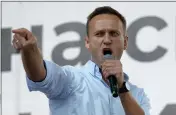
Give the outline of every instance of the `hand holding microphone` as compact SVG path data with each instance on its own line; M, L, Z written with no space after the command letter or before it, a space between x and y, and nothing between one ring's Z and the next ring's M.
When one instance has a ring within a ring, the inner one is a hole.
M123 69L122 70L122 65L120 61L121 60L115 60L111 54L112 53L108 53L104 55L104 58L105 60L101 66L102 71L102 75L105 80L110 86L113 97L117 97L119 92L119 88L121 88L123 84L124 80Z

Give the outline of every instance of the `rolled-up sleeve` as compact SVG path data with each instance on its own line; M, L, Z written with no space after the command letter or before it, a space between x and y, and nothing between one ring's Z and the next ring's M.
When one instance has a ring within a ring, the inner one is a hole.
M56 64L52 62L44 60L44 62L46 70L46 76L44 80L40 82L35 82L31 80L27 77L26 76L27 84L27 85L30 91L40 91L44 93L49 98L53 98L58 97L63 98L69 95L71 92L78 84L75 84L78 82L74 82L76 78L75 77L71 66L59 66Z
M143 89L140 89L138 93L138 95L139 103L142 109L144 110L145 114L146 115L150 115L150 111L151 107L149 98L148 98Z

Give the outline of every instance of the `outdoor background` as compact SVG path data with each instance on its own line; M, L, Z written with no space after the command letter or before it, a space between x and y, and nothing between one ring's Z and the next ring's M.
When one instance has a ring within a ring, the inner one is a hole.
M26 83L25 75L19 53L15 52L11 45L12 35L11 30L14 29L23 27L28 29L34 33L37 37L39 46L42 51L44 59L55 62L60 65L64 65L68 64L76 66L81 66L86 63L87 60L90 59L90 55L84 47L84 38L86 34L85 26L88 15L98 6L110 6L116 9L126 17L128 27L129 43L128 49L124 54L122 60L124 70L129 76L132 83L144 89L150 100L152 108L151 111L151 115L175 115L176 103L176 40L176 2L2 2L2 12L1 49L1 60L2 82L2 115L49 115L49 110L48 101L44 94L37 92L29 92Z

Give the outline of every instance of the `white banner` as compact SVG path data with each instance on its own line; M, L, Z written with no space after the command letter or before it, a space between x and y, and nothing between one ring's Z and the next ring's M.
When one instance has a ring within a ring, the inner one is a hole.
M44 94L37 92L29 92L27 88L24 71L19 53L15 53L14 49L11 46L12 34L10 30L23 27L28 29L34 33L38 37L39 45L42 50L43 55L45 59L53 61L61 65L68 64L80 66L89 59L88 53L80 49L84 47L85 26L87 17L97 6L110 6L114 8L124 15L127 20L129 39L129 49L124 53L122 61L124 70L130 77L130 81L145 90L150 100L152 108L151 111L151 115L174 115L174 111L173 108L176 108L176 92L175 90L176 72L176 13L176 2L2 2L2 60L1 58L2 65L2 115L49 115L49 108L48 101ZM80 42L80 46L76 44ZM62 55L62 59L59 55Z

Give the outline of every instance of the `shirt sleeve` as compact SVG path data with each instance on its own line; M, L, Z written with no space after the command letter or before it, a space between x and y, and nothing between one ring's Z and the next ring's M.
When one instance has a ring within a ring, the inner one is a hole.
M141 106L145 113L145 115L150 115L150 111L151 107L149 98L148 98L143 89L140 89L138 94L139 102L140 106Z
M44 80L40 82L35 82L31 80L27 77L26 76L27 84L29 91L40 91L44 93L49 98L57 98L55 97L63 98L67 97L73 90L73 89L77 87L78 83L76 81L76 77L75 77L73 72L72 72L73 67L69 66L62 66L62 67L52 62L44 60L44 64L46 69L46 76Z

